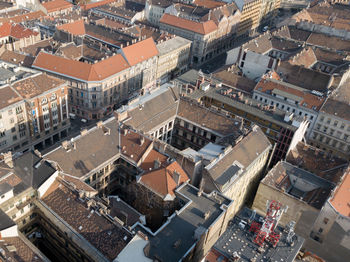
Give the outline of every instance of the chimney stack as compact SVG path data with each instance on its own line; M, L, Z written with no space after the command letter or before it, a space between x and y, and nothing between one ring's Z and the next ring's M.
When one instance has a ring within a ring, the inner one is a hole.
M13 162L13 156L11 151L10 151L4 154L4 160L5 164L6 164L11 168L13 168L14 167Z
M181 176L180 173L178 173L175 169L173 173L173 178L177 186L179 185Z
M154 169L156 169L160 168L161 164L159 159L155 159L157 160L154 160Z

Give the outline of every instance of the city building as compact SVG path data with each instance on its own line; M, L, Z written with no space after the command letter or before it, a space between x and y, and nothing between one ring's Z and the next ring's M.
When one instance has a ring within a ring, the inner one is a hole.
M255 190L266 168L270 155L272 146L267 138L258 126L254 126L252 131L234 145L226 147L218 146L215 151L214 145L203 147L198 153L204 155L202 156L207 162L203 169L201 185L205 191L209 192L216 190L229 198L234 200L233 207L231 215L235 215L249 199ZM217 148L224 148L221 151ZM212 154L216 154L215 158Z
M67 1L63 0L53 0L51 1L44 2L41 4L45 13L46 13L50 16L57 16L69 13L70 12L73 10L73 4Z
M258 214L257 215L255 210L251 210L245 207L232 220L224 233L214 245L210 251L205 257L205 261L212 262L221 261L225 262L234 261L262 261L266 260L275 261L282 261L293 262L297 257L299 250L303 247L304 239L295 233L292 225L285 227L279 225L278 217L282 215L284 211L280 212L281 209L273 209L269 205L266 213L268 214L264 217ZM258 242L256 237L259 235L259 229L254 229L253 225L258 225L258 227L263 227L263 226L269 223L272 223L272 230L268 229L266 233L265 243ZM275 210L277 214L268 213ZM276 239L278 239L276 245L275 244ZM267 221L270 217L271 221Z
M191 46L192 42L182 37L176 36L176 37L157 43L157 48L159 52L158 58L157 73L156 79L162 84L181 74L186 72L189 66L191 58Z
M46 146L51 145L67 135L70 128L70 121L68 117L68 96L67 83L57 78L49 76L41 72L7 63L2 62L1 66L2 78L2 84L0 91L3 102L1 105L0 118L0 146L2 153L9 150L18 151L24 151L33 148L42 148Z
M306 249L318 255L317 248L321 245L316 245L318 238L318 229L315 223L320 220L318 218L326 208L329 199L333 197L334 193L345 178L346 180L348 164L346 160L331 156L319 149L310 146L303 143L299 143L288 154L285 161L280 162L274 166L260 183L259 188L254 200L253 207L259 214L264 213L266 201L272 198L278 199L283 205L289 206L281 220L281 224L285 225L292 221L296 222L295 232L306 239L305 245ZM342 238L344 235L340 229L338 237ZM328 241L332 241L332 233Z
M350 212L348 203L349 195L350 182L349 169L346 173L341 182L341 183L324 205L312 227L310 235L305 244L305 248L317 254L328 261L341 261L350 254L350 248L347 243L348 235L347 229L350 222ZM338 252L333 252L335 250Z
M122 48L119 53L101 60L95 63L90 64L54 55L44 52L40 52L33 63L33 67L67 80L69 84L69 90L70 112L87 119L99 119L111 113L118 106L123 102L142 93L146 89L151 87L155 84L156 76L158 51L152 38L150 38L126 47Z
M188 95L191 98L197 101L200 101L207 107L215 109L222 113L235 119L240 122L243 122L245 126L258 125L271 142L275 146L271 161L271 167L280 160L284 158L290 148L303 139L309 123L306 119L293 115L273 106L268 105L266 106L259 102L251 98L251 96L235 88L232 88L222 85L221 82L217 82L208 78L198 77L194 79L198 80L193 92ZM211 86L204 90L200 89L199 87L203 82L204 80L213 82Z
M322 94L315 91L310 91L282 81L276 74L268 73L262 77L255 87L252 95L253 99L265 105L274 106L288 113L305 118L310 123L308 127L308 133L304 135L308 138L311 131L314 127L318 114L326 99Z
M205 62L224 52L232 46L234 41L233 37L236 33L240 17L240 12L234 3L226 4L222 6L212 9L185 4L176 3L166 9L159 22L159 28L165 31L187 39L192 41L192 63L194 67L198 67Z
M237 36L242 36L254 34L257 28L260 24L261 15L260 15L263 10L262 5L263 1L261 0L237 0L233 2L235 2L241 14L239 25L237 32Z
M348 102L350 98L348 94L349 84L345 83L333 92L331 96L329 97L321 108L319 115L313 128L310 137L310 143L328 152L346 159L349 159L350 153L350 149L349 134L350 130L349 113L349 104Z

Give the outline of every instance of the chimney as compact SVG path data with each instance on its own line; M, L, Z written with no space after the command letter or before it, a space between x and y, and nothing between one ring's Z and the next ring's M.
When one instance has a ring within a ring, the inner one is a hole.
M160 168L161 164L159 159L155 159L157 160L154 160L154 169L156 169Z
M68 148L68 141L63 141L62 143L62 147L67 150Z
M35 155L37 155L40 159L42 157L41 152L40 154L40 150L39 152L36 148L34 151Z
M145 140L146 139L142 136L141 135L140 142L140 146L142 146Z
M80 133L81 135L82 136L83 136L87 134L88 132L88 130L87 129L83 129L83 131L82 129Z
M11 168L13 168L14 167L13 162L13 156L11 151L10 151L4 154L4 160L5 164L6 164Z
M123 132L124 136L126 136L128 132L129 131L125 128L124 127Z
M179 185L181 176L180 173L178 173L175 169L173 173L173 178L177 186Z

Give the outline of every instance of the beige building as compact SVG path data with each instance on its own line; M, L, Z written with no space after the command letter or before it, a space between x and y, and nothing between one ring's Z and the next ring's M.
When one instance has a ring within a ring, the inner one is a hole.
M224 5L213 9L203 8L202 14L196 14L196 5L185 5L181 8L174 7L163 14L159 22L159 27L160 29L193 41L192 46L192 63L194 66L198 66L232 47L233 43L233 37L236 33L241 14L234 3Z
M40 52L33 64L33 67L57 76L68 81L69 87L69 92L70 112L87 119L99 119L109 114L124 101L136 96L155 85L158 51L151 37L121 49L120 53L91 64L69 59L43 52Z
M260 23L261 14L262 10L262 0L237 0L235 2L239 9L241 13L241 16L238 29L237 36L249 35L254 33Z
M158 58L157 73L157 79L160 84L162 84L168 81L174 77L185 72L190 64L191 56L191 47L192 41L186 39L178 36L161 42L157 44L157 48L159 52Z
M211 192L212 190L216 190L234 201L231 216L235 215L242 207L251 196L259 182L267 164L270 155L271 145L269 141L258 126L254 126L252 131L240 141L236 143L236 145L225 148L217 157L210 159L210 162L204 167L202 184L205 191ZM199 152L205 152L205 148ZM210 152L209 147L207 152Z
M350 107L348 102L349 100L348 92L350 85L347 83L337 88L334 92L326 101L321 109L311 133L310 138L310 143L320 148L333 154L346 159L350 159L350 122L349 113Z
M47 145L51 145L67 135L70 126L70 122L68 116L68 92L66 82L54 77L49 76L41 72L17 66L3 62L0 68L2 75L2 81L3 85L0 88L0 94L3 102L0 107L0 151L6 151L10 150L17 151L22 151L27 150L33 147L40 148Z

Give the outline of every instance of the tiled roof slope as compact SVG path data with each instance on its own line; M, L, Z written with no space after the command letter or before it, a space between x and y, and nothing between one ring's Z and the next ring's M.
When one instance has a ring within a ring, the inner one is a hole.
M0 38L9 36L18 39L25 38L29 37L33 35L34 36L38 35L38 33L33 31L33 30L26 28L23 26L19 24L18 24L5 23L0 26Z
M338 187L335 192L330 202L335 209L340 213L345 216L350 217L350 175L349 170L348 170L342 182Z
M49 190L49 194L46 194L42 200L48 206L63 220L78 232L85 239L112 262L130 241L133 236L123 228L116 226L104 217L90 210L87 206L86 201L80 199L78 194L74 192L65 185L56 180Z
M154 161L159 161L160 167L156 168L153 166L145 169L145 173L141 176L140 183L142 184L163 198L167 197L168 195L175 196L175 189L181 184L189 180L189 179L186 173L182 168L176 161L172 162L168 162L166 157L153 149L148 155L145 160L146 163L154 163ZM180 176L178 183L174 180L175 172ZM149 165L147 164L140 166L143 168Z
M45 13L42 11L38 11L34 12L28 13L23 14L8 18L7 17L1 18L0 19L0 23L8 22L19 23L25 22L28 21L37 20L45 16Z
M163 23L172 26L180 28L200 34L205 35L217 30L217 26L214 21L211 20L203 22L198 22L175 16L168 14L164 14L160 20L160 23Z
M158 55L158 50L152 38L149 38L142 41L140 41L132 45L122 48L122 51L126 59L130 65L131 66L136 65L136 64L151 58Z
M57 30L59 30L67 32L73 35L79 36L77 35L82 35L86 34L86 32L84 22L83 20L78 20L71 23L64 24L59 26L57 26Z
M54 1L43 2L42 5L47 11L49 13L53 12L70 8L74 7L73 6L72 4L66 1L62 0L52 0Z
M94 64L88 64L83 62L72 60L57 56L44 52L40 52L33 64L33 67L39 69L82 80L89 81L100 81L106 78L122 71L129 67L127 63L121 54L117 54L104 60L98 62Z
M317 111L321 108L322 105L325 100L325 98L320 97L313 94L308 90L305 90L296 86L273 79L261 79L256 86L255 89L262 93L273 94L275 90L278 90L283 92L284 93L290 94L296 96L300 98L299 105Z
M263 132L259 127L255 126L251 132L246 136L238 143L228 152L220 159L211 166L206 168L213 179L216 180L231 166L234 161L238 161L245 169L266 150L272 146L268 139Z

